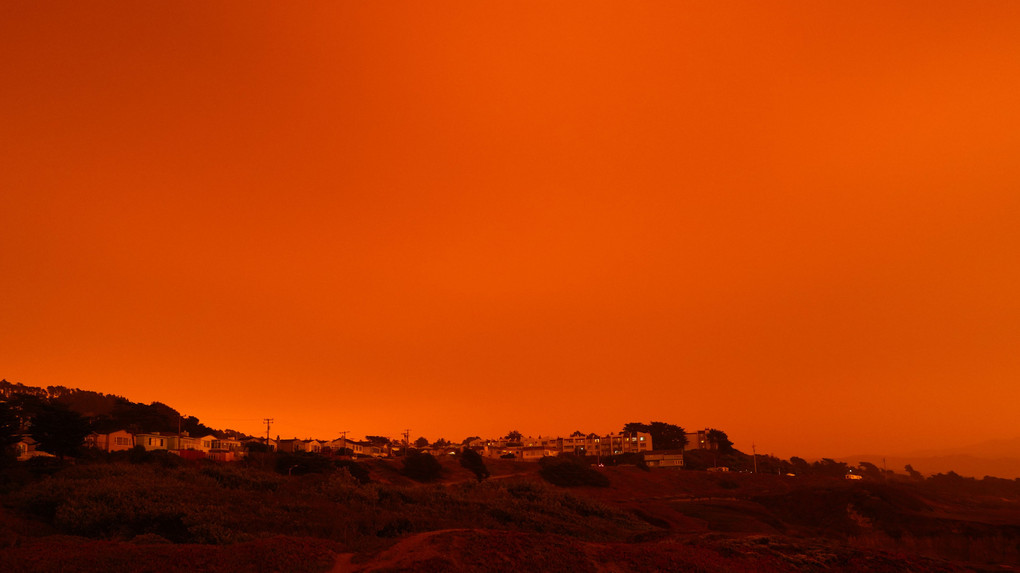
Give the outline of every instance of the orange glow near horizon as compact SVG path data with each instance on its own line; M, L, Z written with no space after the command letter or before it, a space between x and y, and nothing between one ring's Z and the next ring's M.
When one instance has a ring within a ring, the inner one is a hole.
M17 1L0 5L0 378L35 386L62 385L163 402L216 427L263 433L262 417L274 417L273 436L335 438L341 432L426 438L618 431L625 422L663 420L692 429L724 428L740 449L783 455L826 456L923 450L1020 435L1015 412L1020 396L1020 105L1020 5L1012 2L788 3L544 2L540 3L358 2L137 4Z

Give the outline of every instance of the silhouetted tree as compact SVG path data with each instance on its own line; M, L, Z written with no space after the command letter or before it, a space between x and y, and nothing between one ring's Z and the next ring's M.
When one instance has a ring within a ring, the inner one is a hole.
M461 441L461 445L467 446L470 442L477 440L481 439L480 438L479 436L470 436Z
M575 430L574 432L570 434L570 437L584 437L585 435L584 433L579 430Z
M651 428L650 424L648 424L637 422L631 422L624 425L622 432L624 434L631 434L639 432L647 433L651 433Z
M439 438L431 445L435 448L444 448L449 446L452 444L444 438Z
M884 472L874 464L866 461L861 461L858 465L861 475L873 479L884 479Z
M731 453L733 450L733 445L724 431L712 428L707 431L706 437L712 449L717 449L720 453Z
M824 458L813 463L812 468L813 472L834 477L840 477L846 474L849 468L846 463L838 462L828 458Z
M793 455L790 459L792 473L799 475L809 474L811 470L811 466L807 461L802 458Z
M47 403L45 399L31 393L15 393L6 402L16 418L17 433L22 433L26 432L30 422L40 411L47 407Z
M10 404L6 401L0 401L0 467L6 465L15 458L15 452L13 446L18 440L19 425L16 413Z
M521 445L520 444L523 438L523 436L520 432L516 430L511 430L504 438L511 444Z
M62 459L67 456L73 456L78 452L90 430L88 423L81 415L68 409L62 405L56 404L49 404L43 406L32 419L31 426L31 435L39 444L39 449L53 454Z
M419 437L414 443L414 447L421 449L425 448L429 446L429 441L424 437Z
M909 477L915 480L923 480L924 478L922 474L914 469L911 464L907 464L904 469L908 473Z
M654 421L649 424L645 424L636 422L626 423L623 429L623 434L630 434L638 432L650 433L652 440L652 445L654 450L662 450L681 449L685 447L687 443L687 439L685 435L684 429L680 426L663 422L658 422Z

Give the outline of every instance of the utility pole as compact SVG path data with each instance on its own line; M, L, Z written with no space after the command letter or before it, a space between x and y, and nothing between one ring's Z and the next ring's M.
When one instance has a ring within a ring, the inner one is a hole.
M410 429L405 429L404 434L403 432L404 442L404 455L406 458L407 452L408 454Z
M264 422L267 426L267 440L266 442L267 450L272 451L272 447L270 445L270 429L271 425L275 420L271 418L264 418Z
M342 447L347 450L347 445L346 434L348 433L347 429L339 432L341 435L342 443ZM353 456L353 449L352 451L352 458ZM334 454L337 452L333 452Z
M753 460L754 472L755 473L757 473L756 447L754 443L752 443Z

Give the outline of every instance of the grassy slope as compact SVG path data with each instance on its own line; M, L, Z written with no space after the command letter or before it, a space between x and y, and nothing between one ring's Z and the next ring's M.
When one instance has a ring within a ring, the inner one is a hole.
M706 570L733 571L894 570L954 571L961 562L969 567L1020 566L1020 499L904 483L851 482L836 479L712 473L670 469L647 471L625 466L604 468L611 487L554 488L542 483L537 464L487 459L492 478L482 485L454 459L442 459L444 474L438 484L418 485L399 474L400 462L378 459L367 464L374 484L362 487L343 478L314 475L290 478L230 467L198 466L171 469L149 466L80 467L63 470L52 478L5 496L6 511L0 514L0 571L135 570L173 571L188 563L188 570L329 570L409 570L466 571L557 570L586 571ZM134 522L104 512L113 499L132 509ZM193 507L173 496L185 492ZM135 535L150 528L165 535ZM104 540L68 536L69 531ZM62 501L69 491L74 503Z

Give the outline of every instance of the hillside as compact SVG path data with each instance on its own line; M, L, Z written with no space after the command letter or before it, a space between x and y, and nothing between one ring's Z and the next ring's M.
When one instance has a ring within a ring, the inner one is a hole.
M122 571L143 560L153 570L243 571L260 562L274 571L500 571L519 570L636 571L661 570L760 571L913 571L1020 570L1020 484L1007 480L969 480L956 475L914 482L906 478L852 481L821 476L803 477L617 466L598 469L609 481L608 487L554 487L542 480L539 463L487 460L492 477L480 483L451 456L442 458L440 479L423 485L404 476L400 459L367 460L359 465L366 479L359 483L346 469L324 469L295 477L259 468L275 467L270 453L241 464L187 463L172 456L156 457L144 463L128 463L112 458L68 466L22 467L4 472L0 514L0 569L7 571Z
M852 468L864 479L846 480L847 463L753 456L729 449L688 451L685 468L645 468L637 455L601 459L606 467L593 467L591 458L566 456L535 462L485 458L487 478L480 481L465 454L420 457L434 465L435 473L413 479L409 461L416 457L351 460L319 454L255 452L236 464L184 459L165 451L88 452L74 460L41 459L0 467L0 571L129 571L140 561L159 571L208 570L368 571L401 570L452 571L565 570L634 572L652 570L741 571L901 571L1020 570L1020 480L966 478L956 473L939 473L927 478L881 470L877 463ZM87 415L94 426L201 424L161 403L138 404L121 397L61 388L37 389L4 383L0 389L25 409L35 403L56 402ZM592 484L560 488L554 484Z

